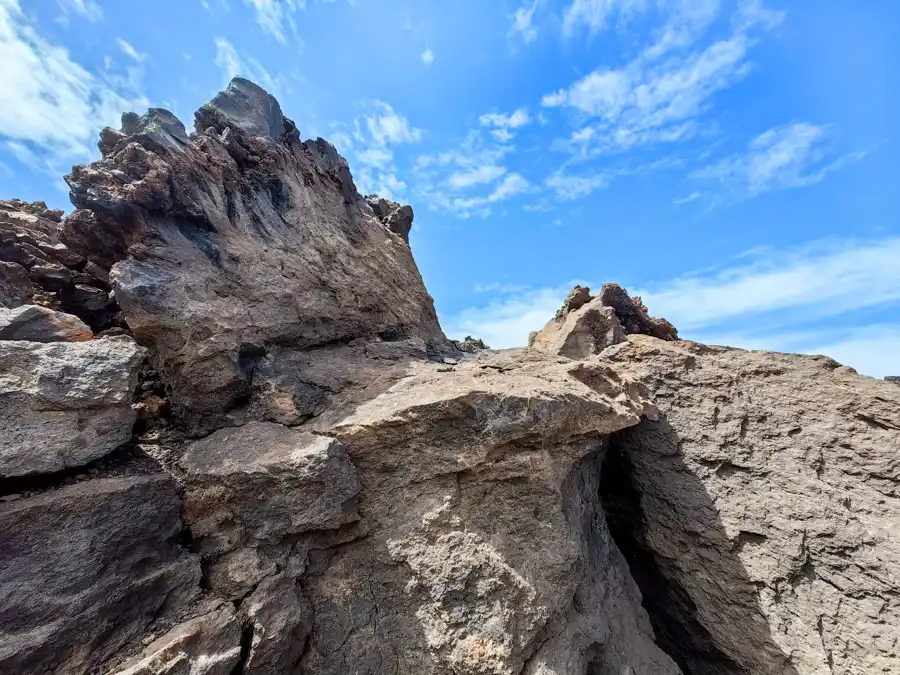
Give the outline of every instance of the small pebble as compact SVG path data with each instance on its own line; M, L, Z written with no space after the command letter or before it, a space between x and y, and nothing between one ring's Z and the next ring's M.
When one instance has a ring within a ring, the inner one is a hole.
M88 474L92 475L96 475L99 474L99 470L96 468L92 468L88 469Z
M444 357L442 360L444 364L451 365L456 365L459 363L456 359L448 357Z
M63 481L64 484L68 485L72 485L75 481L73 477L71 476L66 476Z
M75 476L75 480L80 481L87 479L89 477L85 474L78 474Z
M18 494L11 494L1 497L0 498L0 502L11 502L20 499L24 495Z

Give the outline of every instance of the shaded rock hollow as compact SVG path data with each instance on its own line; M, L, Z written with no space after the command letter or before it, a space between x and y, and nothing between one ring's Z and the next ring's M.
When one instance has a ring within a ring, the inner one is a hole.
M0 202L0 303L9 309L0 347L3 436L0 517L8 537L0 553L0 672L132 675L333 674L585 675L898 673L900 575L896 534L900 518L900 390L822 358L749 352L679 341L676 330L615 284L595 296L578 287L527 349L493 351L471 337L459 343L445 338L409 248L412 208L356 191L348 165L325 140L304 141L272 96L239 78L197 113L193 134L164 109L123 116L122 129L101 131L101 159L68 176L76 211L65 218L40 203Z

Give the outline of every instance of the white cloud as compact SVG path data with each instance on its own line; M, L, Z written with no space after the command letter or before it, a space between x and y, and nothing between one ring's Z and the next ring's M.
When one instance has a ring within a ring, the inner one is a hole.
M121 38L117 38L117 41L122 51L131 58L137 62L142 62L150 56L146 53L140 52L129 43Z
M788 320L796 322L840 315L849 311L900 303L900 237L874 241L844 241L816 242L795 250L777 251L761 249L741 259L750 261L737 266L710 272L685 276L637 292L654 312L667 318L682 330L707 330L716 325L733 323L734 318L749 318L777 312L789 312Z
M571 35L579 28L583 26L588 28L591 35L595 34L606 28L608 20L617 14L621 24L625 24L635 15L645 10L648 4L647 0L572 0L571 4L565 9L563 17L563 29L566 35Z
M860 317L900 305L900 237L868 241L818 241L793 250L758 249L739 258L731 267L684 276L644 288L628 287L631 292L642 297L653 315L668 318L684 337L708 343L748 348L827 355L870 376L900 375L900 324L866 323ZM525 345L529 332L540 329L553 315L574 283L596 287L600 284L581 280L553 287L526 289L505 284L482 284L483 291L494 294L488 302L441 319L449 335L456 337L471 334L498 348Z
M766 131L751 141L746 153L721 160L692 174L693 178L717 181L733 192L753 196L773 190L801 187L818 183L830 173L865 156L865 151L837 157L826 147L829 131L826 127L805 123L794 123Z
M66 12L73 12L91 21L100 21L103 17L103 9L93 0L58 0L59 6ZM11 2L11 0L6 1Z
M43 163L57 163L87 160L96 155L96 137L102 127L108 125L117 127L122 111L146 108L149 102L137 91L139 73L134 71L121 78L111 74L98 76L73 60L67 50L51 42L39 33L22 13L18 0L0 0L0 61L3 65L3 81L5 89L16 94L7 97L0 109L0 138L24 148Z
M452 173L448 179L449 185L455 188L466 188L493 182L502 176L507 171L504 167L493 165L483 165L478 167L463 171L459 171Z
M465 198L460 197L453 200L453 208L458 210L463 214L500 202L522 193L526 192L530 189L530 185L524 177L516 173L509 173L503 179L488 195Z
M525 4L517 10L514 16L512 27L510 31L510 36L519 34L525 43L530 43L536 40L538 31L533 22L534 15L537 10L544 0L534 0L529 4Z
M281 77L273 77L256 58L242 56L229 41L218 36L214 41L217 50L214 62L219 68L223 74L223 83L226 84L235 77L240 76L258 83L258 84L278 98L285 83Z
M255 9L257 22L264 30L272 35L280 42L287 42L283 27L287 26L295 33L295 24L292 14L299 9L305 9L305 0L243 0Z
M513 130L520 128L530 123L531 119L526 108L522 107L510 114L498 113L491 113L485 114L479 117L479 123L483 126L490 127L492 135L502 142L509 142L514 136Z
M436 57L432 49L427 49L422 52L421 57L422 62L427 66L429 66L433 63Z
M544 183L553 190L559 199L566 201L582 198L601 188L608 186L614 176L609 172L599 172L583 176L567 175L561 170L557 170Z
M567 87L544 95L542 105L547 108L568 107L580 113L581 143L570 149L582 155L593 155L619 151L645 144L681 141L696 135L700 129L698 120L708 111L716 94L740 81L752 68L747 54L755 42L748 32L753 28L770 29L778 18L756 2L754 12L745 12L734 23L734 32L728 37L714 42L704 48L673 54L665 59L659 59L663 54L692 45L718 15L718 2L713 0L669 0L673 8L657 39L641 55L619 68L600 67ZM596 5L599 18L612 6L600 1Z
M699 199L703 196L698 192L693 192L688 195L683 197L677 198L673 201L675 205L681 205L685 204L690 203Z
M411 125L407 118L385 102L376 100L362 104L365 111L352 123L352 136L341 130L345 125L336 125L336 131L331 132L330 136L338 149L350 159L351 168L359 190L365 194L374 193L386 198L401 201L405 201L408 185L398 177L394 150L395 146L418 143L422 137L422 131Z

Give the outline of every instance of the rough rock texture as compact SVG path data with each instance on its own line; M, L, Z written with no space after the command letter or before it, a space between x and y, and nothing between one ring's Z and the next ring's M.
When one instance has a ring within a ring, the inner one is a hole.
M153 109L144 117L125 115L122 131L104 130L101 146L104 158L88 166L75 167L68 180L77 210L63 224L63 242L111 271L110 280L127 321L139 342L153 346L163 380L172 386L172 407L193 434L203 435L223 423L225 412L246 405L259 389L276 390L283 399L305 394L270 375L300 351L363 337L393 339L419 337L431 343L445 343L432 303L405 242L386 227L356 190L344 159L324 140L301 142L293 122L283 117L277 101L253 83L238 79L196 114L197 135L188 136L180 122L165 110ZM268 370L256 367L269 357Z
M491 351L479 340L446 341L407 246L412 209L356 191L346 163L323 139L303 142L272 96L240 78L197 113L193 135L167 110L123 114L121 129L100 132L101 161L74 169L69 181L77 210L64 221L40 203L0 202L0 300L21 317L35 305L80 316L95 332L133 333L150 357L127 336L79 342L0 341L0 671L28 675L855 675L899 674L900 388L863 377L826 359L713 348L680 341L669 322L651 318L641 300L608 283L596 298L579 286L528 349Z
M84 342L40 344L36 342L0 341L0 478L50 472L83 465L107 454L131 439L135 414L131 407L132 394L146 352L129 338L122 336Z
M87 341L93 339L93 334L90 328L78 317L35 305L23 305L13 309L0 309L0 340L17 340L38 342L79 341Z
M107 274L97 266L71 250L59 240L59 232L63 212L48 209L43 202L28 203L17 200L0 200L0 307L14 308L26 304L36 304L74 314L97 331L122 326L116 302L110 295Z
M667 320L648 317L647 309L638 297L633 298L617 284L605 284L599 296L593 297L587 287L575 286L556 315L539 331L529 335L529 346L544 352L576 359L582 359L599 354L608 347L625 341L628 334L644 334L667 340L677 340L677 331Z
M900 538L900 391L893 385L865 378L827 358L744 351L685 342L669 343L638 336L605 355L618 367L640 377L654 392L663 417L659 422L647 421L612 438L616 463L603 469L618 488L614 501L631 505L617 524L621 546L632 555L632 570L641 587L661 646L677 659L686 673L817 674L900 673Z
M140 656L128 661L109 675L231 675L241 659L241 625L235 616L235 610L229 602L217 605L208 613L180 624L164 635L149 644Z
M4 540L0 549L0 673L47 673L62 674L85 673L134 639L139 639L154 619L181 609L197 594L200 569L197 558L180 549L179 503L172 478L164 475L118 479L98 479L0 505L0 528Z

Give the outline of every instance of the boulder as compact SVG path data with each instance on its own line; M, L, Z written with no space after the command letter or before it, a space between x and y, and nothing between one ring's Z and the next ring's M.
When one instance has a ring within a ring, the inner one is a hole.
M235 616L235 611L231 603L222 603L203 615L179 624L162 636L150 643L141 654L109 672L109 675L232 675L241 658L241 625Z
M93 334L90 328L76 316L52 310L48 308L34 305L23 305L13 309L0 309L0 340L16 340L36 342L77 342L93 340Z
M64 221L61 238L70 248L111 269L110 281L127 323L141 343L154 346L163 379L171 388L173 413L193 435L203 435L226 423L228 411L258 403L258 392L281 392L283 398L294 395L264 374L279 370L276 362L261 370L255 366L269 355L276 360L326 344L334 345L358 339L422 339L431 344L446 344L433 306L405 241L387 229L356 190L345 161L325 140L299 142L295 127L268 93L239 77L196 115L197 134L189 137L171 114L155 109L143 117L125 116L121 132L106 133L104 157L88 166L75 167L67 178L77 210Z
M663 340L678 340L677 331L673 325L664 319L653 318L649 316L647 308L638 297L632 297L620 285L608 283L602 286L601 292L597 297L602 305L611 307L614 311L626 334L639 334L648 335Z
M612 308L603 305L598 297L584 304L576 303L577 309L565 309L554 318L540 331L534 334L530 340L530 347L555 355L576 359L585 359L599 354L608 347L625 341L627 337Z
M168 474L91 480L0 505L0 531L4 532L0 557L0 672L21 674L38 673L89 673L135 638L141 637L154 620L185 608L199 590L199 559L183 551L179 545L181 530L178 498L174 481Z
M288 428L274 423L253 422L238 428L223 429L191 444L178 463L184 472L184 517L191 530L196 546L213 562L217 557L235 550L277 544L285 539L308 531L334 529L358 519L355 500L360 488L356 472L342 445L334 439ZM237 557L226 557L213 570L212 580L221 575L233 582L245 577L250 585L259 580L257 570L266 568L254 554L251 561L244 551ZM226 587L223 593L241 596ZM244 572L248 563L253 570Z
M61 342L45 344L20 341L0 341L0 478L46 473L84 465L111 452L131 439L135 414L131 407L132 395L146 351L124 336L81 342Z
M790 674L899 672L896 644L900 644L900 543L895 535L900 514L900 391L894 385L863 377L825 357L754 352L633 336L605 357L618 371L638 376L655 394L662 416L612 437L613 463L605 465L611 526L641 588L661 647L674 657L685 672L708 672L715 662L716 672Z

